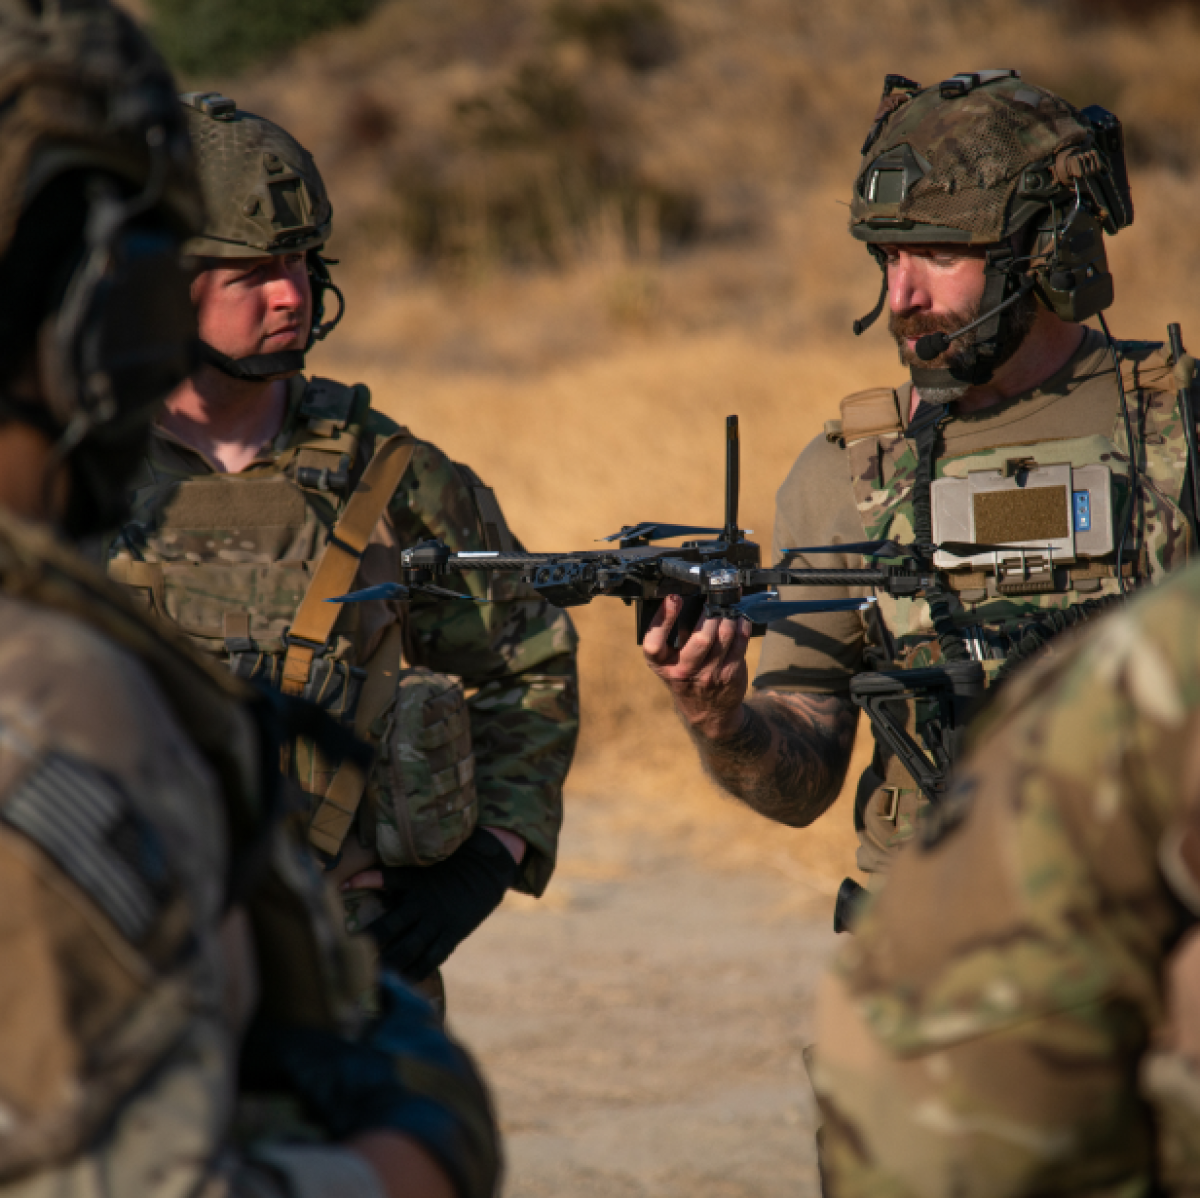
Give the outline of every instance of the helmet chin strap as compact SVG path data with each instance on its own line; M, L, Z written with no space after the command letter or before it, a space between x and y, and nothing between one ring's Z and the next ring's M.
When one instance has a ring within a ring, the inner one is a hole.
M304 368L306 350L287 350L274 353L253 355L237 359L231 358L201 339L200 352L202 360L234 379L252 382L269 382L295 374Z

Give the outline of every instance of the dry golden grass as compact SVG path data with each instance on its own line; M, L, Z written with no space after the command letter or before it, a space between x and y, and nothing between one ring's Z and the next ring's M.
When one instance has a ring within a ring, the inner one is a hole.
M1196 218L1200 28L1185 7L1132 24L1084 20L1085 9L994 0L846 0L836 5L777 0L674 0L667 6L681 34L679 59L642 77L590 63L576 47L548 43L540 24L550 0L409 0L384 5L366 26L322 38L274 68L228 85L240 101L286 124L317 153L334 200L350 314L344 327L311 358L316 371L368 381L383 408L473 466L496 486L512 522L532 549L573 549L636 519L720 522L723 416L740 413L743 432L743 521L769 545L774 491L799 451L850 391L900 378L885 332L854 340L848 323L874 303L879 272L845 231L845 198L885 70L927 81L973 67L1011 65L1081 104L1098 101L1118 111L1131 133L1137 223L1110 243L1119 299L1110 319L1118 336L1161 337L1171 319L1200 343L1195 302L1200 232ZM648 236L635 248L602 210L570 245L564 269L512 271L482 235L451 270L422 265L391 232L394 172L420 148L440 171L442 155L463 154L451 115L456 100L502 86L520 63L535 54L549 55L619 115L640 170L700 196L707 239L686 253L664 253ZM826 894L852 864L853 835L845 799L808 831L781 830L717 796L633 642L631 612L601 601L576 613L582 637L584 735L572 783L575 802L628 796L620 817L645 834L668 836L714 862L779 869ZM391 116L371 146L353 131L367 101Z

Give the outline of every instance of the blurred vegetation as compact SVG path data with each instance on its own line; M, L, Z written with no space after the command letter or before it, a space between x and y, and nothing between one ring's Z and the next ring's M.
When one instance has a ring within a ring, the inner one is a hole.
M275 64L226 82L241 102L276 117L305 141L335 185L340 248L400 248L409 264L470 270L538 266L560 267L617 256L639 262L673 260L696 247L764 246L801 235L796 216L815 195L846 188L885 73L895 70L926 83L983 64L1012 66L1080 106L1098 102L1121 116L1133 168L1188 174L1200 159L1200 74L1193 65L1200 50L1198 5L1167 0L845 0L837 6L791 0L425 0L382 0L362 26L318 37ZM346 14L369 0L340 0ZM157 7L186 5L188 0L151 0Z
M147 0L153 32L159 45L171 64L185 76L216 73L225 76L242 70L263 59L280 54L316 34L349 23L365 18L379 0L190 0Z
M700 202L694 192L665 184L643 170L638 155L638 131L624 96L630 77L649 73L673 61L680 51L674 24L659 0L557 0L541 13L528 47L497 80L456 98L448 110L441 153L430 153L427 143L411 155L400 154L389 184L398 205L397 226L410 249L426 262L488 257L512 263L566 264L604 223L633 252L685 244L697 234Z
M675 26L658 0L601 0L595 3L584 3L579 0L556 0L549 12L550 23L562 36L579 38L594 51L617 59L635 71L648 71L665 65L677 57L680 48Z

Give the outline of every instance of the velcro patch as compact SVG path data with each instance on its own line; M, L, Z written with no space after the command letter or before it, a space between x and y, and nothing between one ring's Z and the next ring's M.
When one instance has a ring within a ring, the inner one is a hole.
M973 496L976 539L982 543L1029 541L1062 539L1070 535L1069 512L1066 488L1045 486L980 492Z
M162 840L154 826L132 808L129 799L117 782L96 767L54 752L43 759L0 808L0 819L29 838L62 869L70 879L90 896L125 937L136 945L147 936L175 890Z

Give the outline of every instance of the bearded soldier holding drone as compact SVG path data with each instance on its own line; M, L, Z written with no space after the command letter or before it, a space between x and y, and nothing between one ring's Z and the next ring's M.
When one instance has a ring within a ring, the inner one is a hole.
M903 748L945 736L944 713L922 688L928 681L981 692L1059 633L1179 565L1193 549L1196 516L1191 364L1172 325L1171 345L1113 340L1101 315L1114 299L1104 242L1134 218L1119 121L1099 106L1079 110L1010 70L965 73L928 88L889 74L852 193L850 232L865 243L884 275L879 304L854 329L859 334L888 306L889 326L912 382L853 394L841 402L841 417L803 451L778 493L774 543L777 557L794 566L861 568L863 557L903 555L929 568L935 584L912 596L881 595L871 610L790 619L771 625L749 698L745 621L708 619L677 649L668 640L681 603L669 599L643 643L649 665L665 681L709 771L724 787L761 813L792 826L806 826L830 806L843 784L861 706L871 712L878 746L855 797L860 869L883 872L936 790L913 779ZM848 926L859 889L848 879L839 898L839 926ZM804 589L806 599L860 595L861 589ZM922 773L923 748L907 760Z
M470 470L373 410L368 389L300 375L308 349L340 321L343 303L321 251L331 232L332 209L314 159L285 130L214 92L182 96L208 214L205 230L184 248L197 266L192 288L200 326L202 363L169 400L133 484L133 515L110 549L110 573L235 674L315 701L378 749L367 775L302 738L293 745L288 768L309 796L308 840L345 893L351 931L370 927L385 962L441 1001L440 964L497 905L510 886L540 895L554 867L564 782L578 730L574 631L566 615L514 582L461 578L412 594L412 602L331 603L347 592L398 578L400 549L434 535L464 551L511 549L515 544L492 491ZM337 313L325 313L328 295L336 297Z

